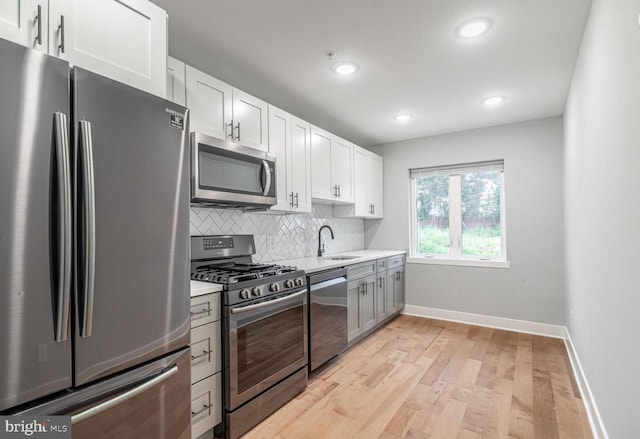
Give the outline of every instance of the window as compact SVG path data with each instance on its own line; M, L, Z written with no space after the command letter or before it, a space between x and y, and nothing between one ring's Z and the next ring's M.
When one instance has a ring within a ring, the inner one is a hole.
M452 166L415 169L410 169L411 197L411 256L416 257L470 261L506 261L504 210L504 197L503 160Z

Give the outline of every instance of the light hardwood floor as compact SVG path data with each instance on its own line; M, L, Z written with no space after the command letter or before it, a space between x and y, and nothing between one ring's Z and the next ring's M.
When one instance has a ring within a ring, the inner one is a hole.
M244 436L245 439L366 438L441 438L445 439L500 438L578 439L592 438L583 404L576 385L562 340L443 321L406 316L400 316L371 336L349 350L312 377L306 390Z

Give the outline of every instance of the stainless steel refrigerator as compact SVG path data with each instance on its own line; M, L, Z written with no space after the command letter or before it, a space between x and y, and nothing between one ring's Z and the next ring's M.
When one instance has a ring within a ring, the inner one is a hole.
M33 50L0 39L0 414L72 415L74 438L190 438L189 279L189 173L188 116L186 108L89 72Z

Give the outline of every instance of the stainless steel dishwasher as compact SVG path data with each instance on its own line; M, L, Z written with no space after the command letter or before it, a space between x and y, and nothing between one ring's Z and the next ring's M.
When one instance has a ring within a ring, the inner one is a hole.
M340 268L307 275L309 291L309 370L313 371L348 347L347 346L347 288L346 269Z

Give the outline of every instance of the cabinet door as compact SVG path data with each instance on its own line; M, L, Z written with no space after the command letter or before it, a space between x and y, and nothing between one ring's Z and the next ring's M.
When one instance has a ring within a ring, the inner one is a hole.
M295 210L298 212L311 212L311 128L310 124L293 116L292 121L292 135L290 159L290 191L294 193Z
M395 311L396 307L396 295L395 291L396 287L396 274L398 270L388 270L386 275L385 296L385 303L387 312L387 316L391 314Z
M362 217L368 217L372 215L372 208L368 193L371 179L370 176L370 159L367 151L359 147L354 147L354 164L353 168L354 176L354 188L355 216Z
M13 0L9 1L3 0L0 3L0 37L24 46L37 49L43 52L47 52L48 44L48 0ZM38 14L38 6L40 6L40 14Z
M293 210L293 201L292 192L289 188L290 184L290 165L291 159L289 156L291 149L291 115L277 108L270 105L268 108L269 124L269 152L276 155L276 188L277 204L271 209L285 211Z
M232 103L232 87L225 83L188 65L186 65L186 83L187 97L186 104L191 110L191 122L192 131L203 133L217 138L230 140L231 130L230 126L232 113L231 109Z
M185 78L186 70L185 63L174 58L168 56L167 79L167 92L166 99L170 100L182 106L186 106L186 91Z
M192 385L191 390L191 437L196 438L201 435L210 430L222 421L222 390L221 373L217 373Z
M311 129L311 182L312 198L334 202L335 199L334 190L332 186L331 174L332 135L327 132L312 126Z
M352 168L353 158L353 144L343 139L334 137L331 147L331 185L338 185L338 196L336 201L347 203L351 203L354 201Z
M404 268L398 269L394 278L394 284L395 282L394 291L394 311L400 311L404 307L405 299L404 295L405 289L404 272Z
M51 0L49 14L52 18L49 31L55 38L49 48L49 53L67 60L72 64L165 98L166 92L167 54L167 14L161 8L146 0ZM62 33L57 31L62 15L64 19L64 45L61 44Z
M367 331L375 326L377 322L376 307L376 275L370 276L362 280L364 289L360 299L361 312L360 312L362 320L361 326L363 332Z
M350 341L357 337L362 332L362 328L361 324L362 320L360 315L361 311L360 306L361 297L363 289L362 284L362 280L354 280L348 282L347 303L347 310L348 320L347 324L348 334L348 341Z
M383 161L382 157L370 153L369 160L369 183L368 187L369 203L373 204L371 217L376 218L383 218Z
M376 282L376 313L377 317L376 320L378 323L383 321L387 314L386 307L386 298L385 294L386 286L386 271L377 275Z
M269 148L268 143L268 103L259 99L240 90L233 88L233 107L234 141L246 146L258 149L267 152Z

